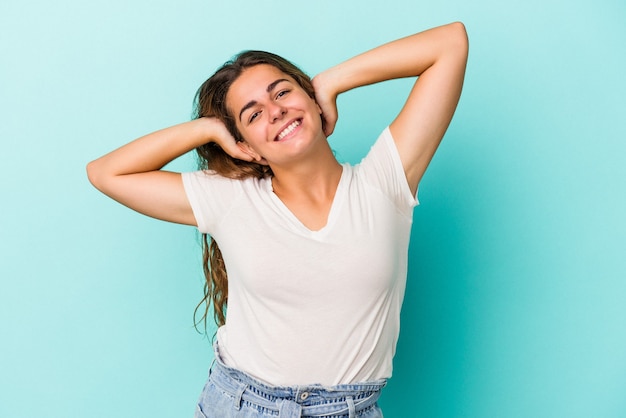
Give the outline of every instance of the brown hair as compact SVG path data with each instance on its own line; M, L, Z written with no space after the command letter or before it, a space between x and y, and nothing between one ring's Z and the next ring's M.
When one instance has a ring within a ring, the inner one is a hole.
M248 68L262 64L272 65L295 80L311 98L315 98L314 91L310 77L292 63L277 55L262 51L244 51L222 66L200 86L195 97L195 105L194 118L207 117L215 117L221 120L234 138L238 141L244 141L236 127L235 119L229 110L226 101L227 94L234 81ZM203 260L203 269L205 277L204 296L194 310L194 322L196 327L200 322L204 322L205 331L210 304L213 304L215 322L219 327L225 323L225 310L228 299L228 284L226 268L217 242L206 234L202 234ZM262 178L273 176L270 166L236 159L228 155L220 146L212 141L197 148L199 170L211 170L224 177L241 180L249 177ZM203 304L204 308L200 321L195 319Z

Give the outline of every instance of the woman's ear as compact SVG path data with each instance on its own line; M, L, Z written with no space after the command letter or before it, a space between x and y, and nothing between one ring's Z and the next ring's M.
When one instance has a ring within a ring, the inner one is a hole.
M251 157L254 162L265 165L268 165L267 161L251 147L248 143L244 141L239 141L241 142L237 142L237 146L241 149L240 150L246 154Z

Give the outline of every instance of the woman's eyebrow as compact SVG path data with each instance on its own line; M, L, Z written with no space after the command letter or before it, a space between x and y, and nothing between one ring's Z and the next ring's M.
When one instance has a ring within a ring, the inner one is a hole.
M281 79L276 80L268 85L266 91L269 93L275 88L278 83L289 80L283 78Z
M267 86L266 91L267 92L269 93L274 90L275 87L280 83L284 81L289 81L289 80L282 78L274 81ZM253 100L251 100L243 106L239 114L239 116L240 122L243 112L257 104L257 101Z

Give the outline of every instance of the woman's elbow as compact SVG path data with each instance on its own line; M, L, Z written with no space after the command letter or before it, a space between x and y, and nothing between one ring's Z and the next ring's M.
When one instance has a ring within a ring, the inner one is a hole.
M462 22L458 21L449 25L451 33L449 39L452 43L455 50L464 55L467 56L468 51L469 47L469 42L467 32L465 26Z
M101 167L98 160L95 160L88 163L86 167L86 171L87 177L90 182L93 186L99 190L102 190L103 184L103 176Z

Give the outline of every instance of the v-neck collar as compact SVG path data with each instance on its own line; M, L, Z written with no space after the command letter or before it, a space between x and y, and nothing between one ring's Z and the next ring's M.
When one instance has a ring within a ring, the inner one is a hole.
M294 230L306 236L317 238L324 236L331 230L345 199L346 189L349 176L350 166L346 164L342 164L342 172L327 218L326 224L318 230L311 230L305 225L300 220L274 192L271 179L269 177L266 182L266 190L276 208L293 227Z

